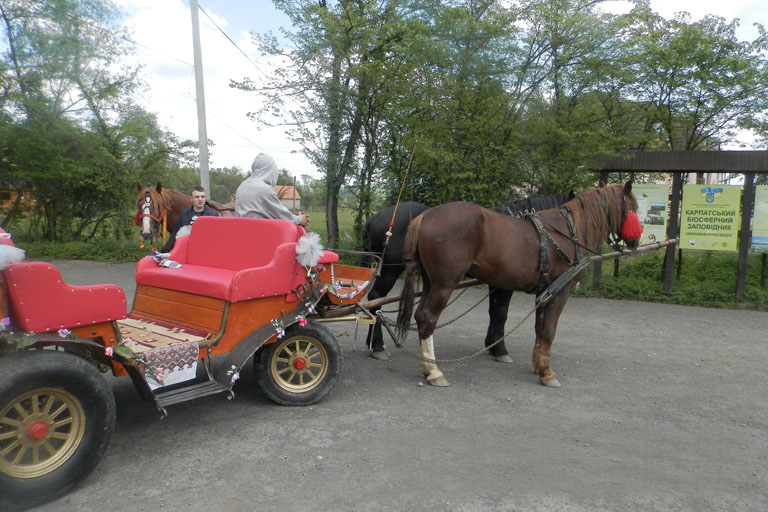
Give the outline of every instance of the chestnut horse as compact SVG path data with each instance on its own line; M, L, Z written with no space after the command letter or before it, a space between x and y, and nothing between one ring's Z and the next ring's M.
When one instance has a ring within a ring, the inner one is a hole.
M448 203L426 211L411 222L405 242L406 277L400 302L397 323L398 336L403 340L408 328L414 303L414 274L418 268L422 274L423 292L415 314L423 359L421 368L429 383L438 386L447 386L448 382L434 361L433 333L439 317L457 284L467 274L500 289L541 293L540 284L547 285L569 269L568 254L582 258L588 249L594 251L610 234L624 239L628 246L636 247L640 236L632 223L632 229L625 229L625 219L636 220L637 201L632 193L630 180L624 186L616 185L592 189L567 202L559 209L542 210L537 214L547 234L540 234L532 221L526 218L510 218L474 204L463 202ZM533 367L543 385L554 387L561 386L550 368L551 347L558 321L571 289L583 273L583 269L548 301L536 310L535 330L536 338L533 354ZM540 256L548 251L549 271L542 276L539 264ZM576 239L570 235L568 216L572 221ZM550 240L542 245L541 239Z
M384 297L392 290L405 266L403 247L409 223L414 218L430 207L417 202L404 202L395 210L395 206L384 207L366 221L362 232L363 250L380 254L382 258L380 274L375 280L367 296L368 301ZM497 361L507 363L512 362L503 341L494 345L494 341L503 334L513 291L490 287L489 293L489 324L484 344L491 347L488 353ZM570 195L558 194L542 196L534 196L490 208L491 210L510 216L517 216L559 206L574 197L572 191ZM367 346L375 359L387 360L389 356L384 344L381 322L377 322L369 327ZM371 266L370 257L366 256L362 261L363 266ZM385 251L384 246L388 232L392 233ZM370 312L374 314L381 308L371 308Z
M136 200L137 213L135 219L135 224L141 228L141 236L143 240L152 241L163 238L163 222L165 222L165 230L169 232L173 230L183 210L190 207L192 203L192 197L172 189L164 189L159 181L154 187L145 187L139 183L136 184L138 192ZM221 216L234 216L234 210L233 203L221 204L208 199L207 204L212 208L220 212Z

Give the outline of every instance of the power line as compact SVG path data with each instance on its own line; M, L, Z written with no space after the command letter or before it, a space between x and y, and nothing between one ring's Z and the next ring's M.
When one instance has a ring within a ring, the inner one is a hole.
M203 13L227 40L251 63L258 72L262 74L271 85L277 87L277 85L270 75L263 71L249 55L237 45L234 41L208 14L198 3L198 7ZM302 110L305 107L288 94L286 97Z

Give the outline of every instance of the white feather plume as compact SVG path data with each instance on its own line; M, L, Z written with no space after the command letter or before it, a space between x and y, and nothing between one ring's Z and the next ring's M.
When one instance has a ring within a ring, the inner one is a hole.
M25 251L19 248L12 246L8 245L0 244L0 270L5 269L8 265L21 262L25 259Z
M297 261L302 265L306 267L313 267L317 265L319 259L323 254L323 247L321 243L319 234L314 232L309 232L301 237L296 247Z

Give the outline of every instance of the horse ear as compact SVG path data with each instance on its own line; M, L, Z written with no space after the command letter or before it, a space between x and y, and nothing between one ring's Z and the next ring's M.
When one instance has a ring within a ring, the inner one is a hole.
M633 179L631 178L625 183L624 188L624 192L626 195L630 195L632 192L632 187Z
M601 180L599 182L598 188L604 188L606 186L606 182Z
M138 193L139 192L143 191L144 188L143 185L139 182L137 181L136 183Z
M162 191L162 186L160 182L158 181L156 185L156 191L159 193L163 192Z
M575 198L575 192L572 190L571 190L568 195L568 200L571 200Z

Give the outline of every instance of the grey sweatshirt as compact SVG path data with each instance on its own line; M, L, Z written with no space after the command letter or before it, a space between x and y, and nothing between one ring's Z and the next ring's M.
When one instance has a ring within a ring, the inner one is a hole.
M301 219L298 215L294 215L280 200L274 187L277 181L279 170L273 158L261 152L253 161L251 176L241 183L236 192L235 199L235 211L237 216L242 217L277 219L288 220L300 225Z

